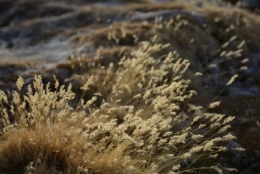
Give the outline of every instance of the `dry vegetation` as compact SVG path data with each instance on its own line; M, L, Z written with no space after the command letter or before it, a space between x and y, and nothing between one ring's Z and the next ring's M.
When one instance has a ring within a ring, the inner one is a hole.
M29 84L20 76L16 83L16 90L9 92L0 91L0 173L34 173L38 174L51 173L81 174L126 173L233 173L240 164L244 149L251 153L259 149L257 139L250 144L242 144L235 139L246 141L249 137L253 139L259 134L256 128L247 129L250 124L256 124L258 111L252 110L259 101L253 97L243 97L246 102L238 102L242 97L228 98L233 102L229 104L224 97L241 92L240 85L245 83L245 76L249 76L253 85L260 86L258 74L249 73L255 70L254 60L245 57L250 57L252 52L258 50L259 34L259 18L255 19L256 15L240 9L207 6L200 8L181 2L149 5L145 4L130 5L127 9L152 12L139 18L132 18L123 22L116 22L112 25L98 29L90 34L78 34L70 38L70 42L82 48L87 47L91 41L93 51L72 54L67 63L58 64L57 69L68 69L70 76L60 82L55 76L51 83L44 83L41 75L35 75L33 82ZM71 30L65 34L70 36L86 28ZM231 126L235 127L239 135L232 135ZM237 112L237 105L249 108L243 108ZM218 96L224 102L217 101ZM160 8L166 11L157 12ZM231 85L236 82L236 87Z
M170 46L146 42L142 42L139 49L131 53L132 58L122 59L119 63L120 67L113 76L115 81L109 80L113 83L111 93L107 98L110 102L103 101L100 105L94 104L100 94L96 93L87 101L81 100L76 108L71 108L69 104L74 96L70 86L66 89L56 81L54 91L50 90L49 84L43 85L40 76L35 76L33 86L26 86L26 94L22 94L23 82L21 76L17 81L18 91L14 91L9 97L1 91L2 136L0 155L1 173L20 173L24 172L43 173L53 173L57 172L72 173L177 173L183 173L201 170L213 170L219 172L236 170L219 163L217 155L228 150L239 151L244 149L235 146L230 149L225 146L227 142L232 142L236 138L228 132L229 126L234 117L217 114L208 113L199 106L189 105L187 109L180 110L180 104L191 97L196 91L186 91L190 81L182 78L189 65L189 61L177 57L176 53L170 52L163 61L153 56ZM82 89L87 92L93 81L93 77L90 77ZM210 103L209 108L214 108L219 102Z

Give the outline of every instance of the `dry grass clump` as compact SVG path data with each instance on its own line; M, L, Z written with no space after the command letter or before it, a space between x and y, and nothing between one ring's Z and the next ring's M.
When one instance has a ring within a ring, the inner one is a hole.
M157 37L154 37L151 42L142 42L137 50L134 51L128 56L123 57L118 64L121 65L118 69L116 73L112 77L117 77L107 81L113 84L112 91L109 99L114 101L121 100L120 102L125 104L134 100L140 98L140 94L149 93L152 95L153 92L158 93L154 89L160 86L162 90L167 88L164 85L173 83L175 92L172 93L172 97L175 97L175 100L183 100L186 98L184 92L189 82L188 81L184 81L181 77L187 69L189 65L189 62L180 58L177 52L171 52L167 55L163 55L163 54L169 45L165 44L166 45L151 43L156 41ZM158 58L157 57L162 55L162 57ZM181 98L178 96L182 96Z
M165 44L170 43L170 45L159 57L173 50L177 50L181 57L184 57L191 62L191 67L184 74L185 77L191 79L191 88L196 90L201 95L217 94L225 85L228 80L235 74L242 76L246 75L248 68L253 67L253 62L258 60L245 59L248 57L252 57L251 52L255 52L258 48L257 44L259 32L256 28L258 28L258 21L254 21L254 15L249 14L244 11L219 7L215 9L209 6L201 9L191 5L187 6L183 2L183 7L179 7L178 4L170 3L168 7L172 10L168 11L151 12L146 15L139 17L134 17L128 21L114 23L109 27L98 30L90 36L80 36L77 38L80 45L82 45L86 42L91 41L95 47L100 49L100 52L104 52L102 62L106 62L104 67L108 67L109 62L113 62L115 67L122 56L115 55L114 53L119 53L115 50L124 50L124 46L128 49L136 49L139 42L146 41L150 41L151 36L157 35L157 44ZM193 75L197 72L200 72L204 75L203 78ZM195 12L190 12L191 9Z
M146 32L151 30L152 26L151 24L147 23L148 24L142 23L131 23L125 22L127 23L119 24L115 24L112 26L95 31L92 35L88 36L88 35L77 37L76 37L71 41L76 41L80 44L82 44L88 40L92 40L91 41L95 47L100 47L101 45L104 47L109 47L114 45L133 46L137 43L138 40L145 40L145 38L150 38L155 33L150 32Z
M160 38L159 43L172 43L170 48L178 50L181 56L187 57L191 63L191 67L184 76L190 78L192 82L191 87L201 94L205 93L205 89L207 88L207 92L216 95L225 85L229 78L235 74L245 75L245 71L247 70L247 62L250 60L243 58L247 56L247 49L248 45L246 36L241 36L238 31L235 36L231 31L228 31L229 25L226 29L226 31L219 31L218 34L222 33L226 37L220 37L224 40L219 41L220 36L215 36L215 30L217 29L221 30L219 26L214 25L210 23L200 23L204 20L207 20L204 15L194 14L193 19L181 14L166 21L160 21L160 17L155 24L160 34L158 38ZM193 76L198 72L203 73L203 78ZM244 28L243 31L250 30ZM167 37L163 36L167 34ZM209 87L211 87L212 92Z
M140 43L139 49L133 51L129 56L122 59L119 63L118 71L112 71L113 65L107 70L107 79L102 86L111 86L112 91L107 95L107 102L103 101L100 105L94 105L101 94L95 93L87 100L80 100L77 107L71 109L70 104L75 95L71 90L71 85L66 89L56 81L54 91L49 89L50 84L43 84L40 76L35 76L33 86L29 85L26 94L22 94L23 80L20 76L17 81L17 87L18 91L14 91L9 98L2 90L0 95L1 119L0 166L0 173L55 173L59 172L66 173L182 173L213 170L219 173L236 170L225 166L228 164L222 164L218 157L221 152L231 150L236 152L244 149L233 146L229 149L225 146L225 142L232 143L235 137L227 131L230 127L230 123L235 117L212 113L207 113L200 106L188 105L188 109L180 110L180 103L190 98L195 92L186 90L190 82L182 77L189 65L189 61L179 58L178 52L170 52L161 59L156 58L170 45L156 44L156 36L151 43L146 42ZM86 93L95 81L95 76L89 79L82 88ZM209 105L210 108L216 107L220 102L214 102Z

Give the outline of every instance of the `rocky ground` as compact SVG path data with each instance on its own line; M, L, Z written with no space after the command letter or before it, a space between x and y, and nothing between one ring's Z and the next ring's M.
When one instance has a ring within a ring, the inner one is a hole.
M245 153L236 160L233 160L234 166L239 168L241 173L260 173L260 125L257 125L257 120L260 124L260 31L260 17L257 9L260 4L256 1L245 1L231 0L222 1L212 0L208 1L196 0L160 0L77 0L73 1L65 0L55 0L51 1L45 0L1 0L0 5L0 89L7 90L15 88L15 83L18 76L24 77L26 85L31 82L35 74L42 74L44 82L53 81L53 74L63 83L73 83L75 93L79 90L80 85L85 84L82 79L96 73L101 74L105 72L94 66L89 66L94 62L99 63L105 69L109 67L110 62L116 63L122 57L137 47L140 41L149 41L153 36L157 35L161 43L171 43L169 50L175 50L184 58L190 60L191 65L186 77L192 80L190 88L195 89L198 93L191 103L200 104L205 106L217 96L222 102L221 106L213 111L237 117L232 126L233 133L237 136L239 144L246 149ZM239 75L235 83L226 89L225 83L235 74ZM204 75L198 78L193 75L198 71ZM172 19L177 22L172 25L168 23ZM96 56L103 57L97 61ZM95 89L99 91L98 85Z

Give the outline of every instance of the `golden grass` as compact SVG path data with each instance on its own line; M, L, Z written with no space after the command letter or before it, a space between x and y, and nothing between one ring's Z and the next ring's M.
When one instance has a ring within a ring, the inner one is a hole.
M203 8L198 7L193 4L187 4L178 1L165 4L153 5L148 3L143 5L144 11L153 11L153 8L167 9L172 9L172 15L165 15L165 13L159 13L153 16L145 18L138 18L130 22L115 22L108 27L96 30L92 35L81 35L74 38L80 46L91 41L101 54L101 66L108 67L112 61L117 70L117 63L125 54L129 55L130 50L137 49L141 41L151 41L151 37L157 36L157 43L162 44L170 44L170 46L161 53L159 59L163 59L169 52L175 50L184 58L189 60L191 67L185 72L184 77L191 80L190 88L195 90L202 95L217 94L225 85L228 80L235 74L244 75L248 65L251 65L247 62L243 61L250 53L258 50L258 35L260 34L257 28L259 28L259 20L255 14L251 14L244 10L235 8L218 7L213 5L203 6ZM195 72L200 72L204 75L203 78L194 76ZM135 5L129 9L136 10ZM91 55L86 55L87 58L92 57ZM160 18L163 14L167 17ZM86 70L90 68L87 68L81 68ZM127 51L123 50L127 47ZM138 5L137 7L143 7Z
M235 80L236 74L243 74L240 68L245 66L247 62L244 58L245 52L255 50L258 38L252 37L260 34L257 29L258 23L253 16L242 10L206 7L202 9L179 2L179 6L172 3L158 6L132 5L131 8L135 10L140 7L142 11L151 11L161 9L195 9L202 18L206 18L207 25L198 22L196 17L192 18L188 15L174 15L162 20L158 17L154 22L148 21L136 21L132 23L117 23L110 27L98 30L90 36L73 37L80 46L90 40L98 50L93 60L86 54L75 56L66 64L58 65L63 68L69 68L75 73L73 77L79 81L78 85L75 89L83 86L83 93L80 100L75 108L69 107L75 95L72 91L72 85L66 89L56 80L55 89L51 90L47 84L43 84L40 76L36 76L33 86L24 87L22 78L18 78L17 85L18 91L13 91L10 97L1 91L0 96L1 127L0 158L0 173L12 173L53 173L58 172L71 173L169 173L210 172L214 171L220 173L233 171L223 157L223 152L238 151L244 151L233 142L237 138L230 134L228 130L235 117L222 114L209 113L221 103L210 100L205 107L189 104L196 92L203 94L218 92L228 86ZM209 91L205 90L207 85L213 87ZM257 135L255 129L250 131ZM90 80L84 86L86 79ZM227 146L230 142L233 147ZM21 89L27 89L26 93Z
M223 142L232 141L236 138L227 132L234 117L224 117L224 115L204 112L201 107L189 105L187 110L180 110L180 104L194 95L195 91L186 91L190 82L182 77L189 65L188 61L178 57L178 54L170 52L162 62L155 57L170 45L155 44L157 38L153 38L151 43L145 42L141 43L139 49L132 51L129 58L126 57L119 62L119 69L115 72L116 78L110 79L112 91L107 97L108 104L104 101L99 105L94 104L100 95L95 92L89 100L80 100L76 108L71 108L69 104L75 96L71 91L71 85L66 90L56 79L55 91L50 90L49 86L42 83L40 76L35 76L33 86L28 85L26 94L22 94L23 82L21 76L17 81L18 91L13 91L11 100L1 91L1 120L2 131L0 147L0 168L2 173L12 172L17 173L29 172L40 173L53 173L57 172L70 173L160 173L172 172L179 173L201 170L214 170L220 173L224 170L234 170L221 166L217 166L218 160L214 160L221 152L228 150ZM90 77L82 89L87 92L95 81L95 77ZM244 149L234 148L231 150L240 151ZM215 103L209 106L214 107ZM212 160L208 160L209 156Z

